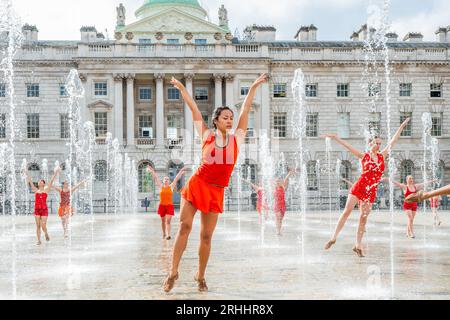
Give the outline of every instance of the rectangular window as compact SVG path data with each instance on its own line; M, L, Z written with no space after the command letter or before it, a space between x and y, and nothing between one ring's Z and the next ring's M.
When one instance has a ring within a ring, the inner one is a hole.
M400 124L402 124L407 118L411 118L411 121L410 121L402 132L401 135L403 137L411 137L412 135L412 113L410 112L401 112L400 115Z
M443 114L441 113L432 113L432 122L431 135L435 137L439 137L442 136L443 117Z
M240 94L242 97L247 96L249 92L250 86L246 85L245 86L241 86L240 90Z
M152 99L152 95L151 94L152 92L150 87L140 87L139 90L139 100L144 101L148 101Z
M208 96L208 88L206 87L198 87L196 88L195 89L195 100L200 101L208 101L209 97Z
M152 116L150 115L143 115L139 116L139 137L142 138L147 138L152 139L153 137L153 133Z
M4 114L0 114L0 139L5 139L6 137L6 115Z
M70 130L69 123L69 119L68 114L60 114L60 137L61 139L65 139L69 138Z
M67 97L69 96L66 88L65 84L60 84L59 89L60 98L61 97Z
M381 113L375 112L369 114L369 130L372 135L380 135L381 129Z
M182 119L180 116L176 115L168 115L167 118L167 139L170 139L175 140L180 138L181 137Z
M308 113L306 116L306 136L309 137L318 137L318 113Z
M6 97L6 85L4 83L0 83L0 98L5 97Z
M318 84L307 84L305 88L305 93L306 97L317 97L318 93Z
M27 138L30 139L37 139L40 137L39 128L39 114L34 113L32 114L27 114Z
M108 128L107 113L105 112L95 112L95 133L97 138L99 137L101 138L106 137Z
M254 125L255 113L253 112L249 112L248 125L247 134L247 138L253 138L254 136Z
M371 97L378 97L381 93L381 84L379 83L369 83L368 86L368 96Z
M339 137L344 138L349 138L350 136L350 113L346 112L345 112L338 113L337 129L337 133Z
M95 96L107 96L108 94L108 87L107 82L95 82L94 85L94 92Z
M179 39L167 39L167 44L172 45L178 45L179 43Z
M31 98L38 97L40 92L39 84L27 84L27 97Z
M274 84L273 87L273 97L276 98L286 98L287 94L287 85L285 84Z
M207 43L207 39L195 39L195 44L198 45L206 45Z
M180 93L178 89L173 87L169 87L168 90L168 100L180 100Z
M349 97L349 84L337 84L337 97Z
M400 97L411 97L412 95L412 83L400 83L399 88L399 93Z
M310 161L307 165L307 189L311 191L315 191L318 190L318 185L317 166L317 162L315 161Z
M287 113L275 113L273 117L273 136L276 138L286 138L287 136Z
M439 98L443 97L442 90L442 84L431 84L430 87L430 97L433 98Z

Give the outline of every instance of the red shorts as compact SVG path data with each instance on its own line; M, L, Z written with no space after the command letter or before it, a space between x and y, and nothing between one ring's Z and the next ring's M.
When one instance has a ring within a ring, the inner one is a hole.
M197 175L193 175L185 186L182 191L182 197L189 202L196 208L203 213L223 213L224 201L224 195L225 189L223 188L211 185L206 182Z
M48 215L48 208L43 209L37 208L35 208L34 214L35 216L48 217L49 213Z
M160 216L161 217L170 216L174 216L174 205L159 205L158 212L158 213Z
M404 202L403 209L406 211L412 211L416 212L418 208L418 203L410 203Z

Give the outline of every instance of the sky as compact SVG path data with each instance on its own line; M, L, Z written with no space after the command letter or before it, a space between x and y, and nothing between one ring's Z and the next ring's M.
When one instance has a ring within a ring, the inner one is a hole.
M227 0L201 0L200 2L209 13L211 22L218 23L218 9L223 3L228 11L228 16L232 33L239 29L240 34L247 25L255 24L262 25L271 25L277 27L277 40L292 40L300 26L314 24L318 29L318 40L349 40L353 31L357 31L362 24L366 23L368 17L378 12L384 0ZM27 23L38 26L40 40L80 40L80 27L84 25L94 25L99 32L103 32L113 38L116 19L116 7L122 2L126 9L127 24L136 21L134 13L145 1L142 0L12 0L14 6L23 23ZM450 25L449 0L390 0L390 9L389 20L392 25L392 31L396 32L402 38L407 32L422 32L425 41L434 41L436 28Z

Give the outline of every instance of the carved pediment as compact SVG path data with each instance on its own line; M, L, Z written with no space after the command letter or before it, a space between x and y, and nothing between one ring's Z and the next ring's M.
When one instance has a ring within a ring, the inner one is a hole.
M110 103L103 100L96 100L88 105L89 110L90 109L95 108L112 109L113 108L113 104Z
M172 8L143 19L127 26L121 30L122 34L129 32L140 34L145 33L154 34L157 32L161 32L164 34L169 34L180 33L185 34L186 32L207 34L208 33L213 34L219 32L226 34L228 31L214 24L183 12L174 8Z

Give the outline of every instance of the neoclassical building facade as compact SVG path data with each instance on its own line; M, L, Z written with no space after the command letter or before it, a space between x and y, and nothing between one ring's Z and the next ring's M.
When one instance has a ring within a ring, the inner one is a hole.
M86 92L80 106L83 120L94 122L97 143L95 156L96 198L104 197L104 176L106 161L105 140L108 132L118 140L121 150L133 159L138 167L140 200L155 192L144 171L147 165L153 166L159 174L173 177L184 164L192 170L199 161L199 140L194 130L192 118L178 91L169 84L171 77L182 80L195 99L209 125L215 108L226 104L238 112L253 80L263 73L270 74L270 81L258 91L250 116L248 140L241 150L242 176L257 181L261 168L261 135L269 136L271 152L276 166L293 168L298 145L293 138L293 117L298 110L291 89L295 71L300 68L304 73L306 129L308 191L311 198L329 194L328 175L323 173L326 162L325 142L319 135L326 133L336 133L361 149L365 148L364 132L368 129L377 131L386 139L387 109L383 95L390 90L391 122L394 129L407 117L413 118L393 153L399 180L412 173L420 181L423 163L422 114L428 111L432 116L431 135L438 139L440 148L438 173L441 183L450 183L450 113L449 109L450 75L450 28L439 28L435 42L424 42L421 34L411 33L399 40L397 34L388 34L388 45L391 62L390 88L386 87L381 67L379 83L368 83L365 42L373 31L364 26L346 41L319 41L317 28L313 25L300 28L292 40L277 40L275 27L252 25L245 29L243 38L237 38L230 32L227 12L223 5L219 10L219 25L208 21L206 12L196 0L148 0L136 11L136 22L126 24L126 7L121 4L117 9L117 25L113 40L107 39L93 27L82 27L80 41L41 41L36 26L25 25L23 29L25 40L15 59L16 115L21 134L17 142L17 159L27 158L37 172L44 158L50 163L67 159L67 109L68 99L64 84L71 69L77 69ZM333 145L330 162L334 165L339 158L343 166L332 173L353 180L357 178L360 168L357 160L337 145ZM8 108L5 98L5 82L0 84L0 142L7 141L9 131L7 118ZM239 192L237 177L233 177L230 189L230 200L242 196L249 199L249 192ZM339 189L345 192L346 185L333 183L333 195Z

